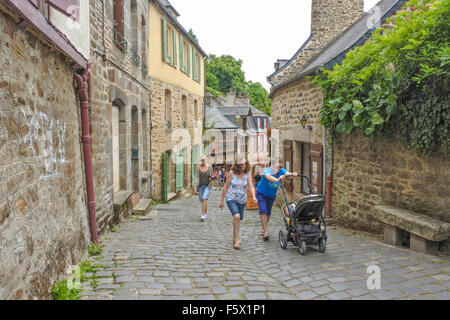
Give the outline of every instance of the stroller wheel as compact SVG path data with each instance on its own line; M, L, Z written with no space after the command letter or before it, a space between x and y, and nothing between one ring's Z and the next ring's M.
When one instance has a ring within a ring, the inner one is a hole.
M279 242L282 249L286 249L287 247L287 242L288 244L286 233L281 230L280 229L279 236Z
M319 250L321 253L325 253L326 251L326 240L323 238L322 237L319 241Z
M306 253L306 241L301 241L299 248L299 252L301 255L305 255Z

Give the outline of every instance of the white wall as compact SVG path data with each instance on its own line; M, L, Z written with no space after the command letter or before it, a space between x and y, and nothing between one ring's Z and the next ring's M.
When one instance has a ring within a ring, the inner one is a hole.
M75 47L86 59L90 59L90 15L89 0L79 0L80 17L79 21L75 21L67 16L52 8L50 8L50 15L49 17L52 24L68 38ZM47 17L48 13L47 6L41 6L44 9L42 11Z

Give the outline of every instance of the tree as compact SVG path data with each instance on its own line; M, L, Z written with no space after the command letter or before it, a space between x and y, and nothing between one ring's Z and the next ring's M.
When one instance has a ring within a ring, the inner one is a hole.
M263 112L271 116L271 102L269 98L268 99L268 94L267 90L263 87L261 83L257 82L255 83L250 80L247 84L246 92L250 100L250 104L258 109Z
M199 45L199 42L197 37L194 33L192 29L189 29L188 33L191 38L195 43Z
M255 83L251 81L247 82L245 79L245 74L242 69L243 61L235 58L229 55L223 55L219 57L211 53L208 58L205 65L206 75L206 91L213 95L214 98L220 95L224 96L231 90L237 93L246 93L250 99L250 104L266 114L271 115L271 103L266 89L258 82Z
M219 57L211 54L206 61L206 67L207 87L223 93L224 94L232 90L236 92L244 92L245 84L245 75L241 68L243 61L241 60L237 60L229 55L223 55Z

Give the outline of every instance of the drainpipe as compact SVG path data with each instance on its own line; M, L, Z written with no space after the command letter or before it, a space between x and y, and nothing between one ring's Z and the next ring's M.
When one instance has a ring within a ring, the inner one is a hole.
M81 75L75 71L74 76L77 85L80 102L81 111L82 133L82 137L84 160L88 203L89 217L91 236L91 242L98 243L98 234L96 218L96 206L94 192L92 160L90 144L89 113L88 86L88 77L91 67L90 62L85 70L84 68L82 75Z
M326 170L327 174L326 181L327 179L326 186L326 198L325 215L327 218L330 217L331 205L331 191L332 183L333 161L333 144L327 139L328 140L326 145L328 158L327 159L327 166Z

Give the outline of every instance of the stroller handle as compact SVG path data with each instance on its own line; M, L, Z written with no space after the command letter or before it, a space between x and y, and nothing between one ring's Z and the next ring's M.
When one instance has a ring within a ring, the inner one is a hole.
M297 177L304 178L307 180L308 187L310 191L310 194L314 194L314 192L311 185L310 180L310 178L306 176L301 174L297 174ZM292 174L288 174L284 176L287 178L294 178L296 177Z

